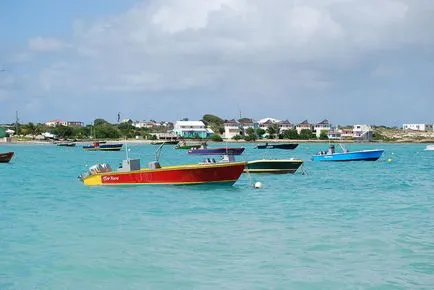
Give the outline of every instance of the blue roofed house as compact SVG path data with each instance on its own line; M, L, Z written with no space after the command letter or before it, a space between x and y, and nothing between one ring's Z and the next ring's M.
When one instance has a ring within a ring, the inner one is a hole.
M205 124L201 121L176 121L175 125L174 126L173 133L182 138L207 138L214 134L213 130L206 128Z

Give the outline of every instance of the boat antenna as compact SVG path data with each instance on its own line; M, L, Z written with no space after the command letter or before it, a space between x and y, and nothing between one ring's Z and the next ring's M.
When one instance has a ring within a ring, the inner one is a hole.
M125 140L125 146L126 156L126 160L129 160L128 147L128 142L126 142L126 137Z
M156 151L156 161L159 162L160 156L161 151L165 143L164 141L158 148Z

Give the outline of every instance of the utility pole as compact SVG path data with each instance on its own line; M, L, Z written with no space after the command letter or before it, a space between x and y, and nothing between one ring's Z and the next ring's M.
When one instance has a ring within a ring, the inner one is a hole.
M16 123L15 121L16 132L15 133L17 137L18 135L18 122L19 120L18 115L18 111L16 111Z

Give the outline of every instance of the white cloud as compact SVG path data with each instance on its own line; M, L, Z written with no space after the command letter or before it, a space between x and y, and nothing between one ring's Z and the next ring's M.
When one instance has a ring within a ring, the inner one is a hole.
M60 51L70 46L66 43L60 40L53 38L34 37L36 38L33 38L29 39L28 45L30 50L40 52L47 52Z
M69 48L62 56L62 67L44 66L40 74L40 85L45 90L75 90L92 94L111 92L121 93L127 97L128 93L185 92L200 90L204 96L211 92L247 100L253 96L261 103L271 99L295 104L300 96L316 99L321 94L329 90L348 89L348 82L355 82L354 87L358 86L360 79L383 76L394 77L393 68L399 67L401 76L406 70L401 58L389 59L386 67L381 65L390 52L410 52L419 58L424 51L432 51L434 36L429 28L434 26L434 0L276 0L272 1L252 0L147 0L123 13L87 23L78 19L73 25L73 34L67 43L53 38L34 38L29 41L30 49L38 51L56 51ZM356 75L352 78L347 77L364 70L364 76ZM342 93L348 100L349 91Z
M74 46L78 54L87 60L85 66L92 66L91 70L100 72L98 77L99 87L103 87L106 79L107 89L113 88L125 90L185 89L198 86L211 85L226 79L242 78L242 70L267 69L272 77L276 64L285 63L288 69L293 70L295 64L303 63L307 66L328 63L333 66L347 65L352 62L356 62L367 54L385 49L395 49L405 44L416 45L433 41L432 35L427 39L426 34L417 32L421 24L434 23L426 11L434 8L434 3L426 1L420 6L413 1L399 0L321 0L299 1L276 0L272 2L237 0L218 0L212 1L190 0L145 1L120 15L90 24L78 22L74 26ZM407 36L414 29L416 34ZM230 74L238 71L238 75Z

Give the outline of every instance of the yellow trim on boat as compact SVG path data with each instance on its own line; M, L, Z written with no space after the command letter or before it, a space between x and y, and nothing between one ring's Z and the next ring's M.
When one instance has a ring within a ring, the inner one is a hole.
M84 185L91 186L123 186L144 185L187 185L211 183L227 183L231 182L234 183L238 180L237 179L229 180L213 181L193 182L175 182L167 183L169 182L157 183L148 182L146 183L104 183L104 185L101 181L101 178L97 178L95 179L90 177L102 177L100 176L95 175L84 179L83 181Z

